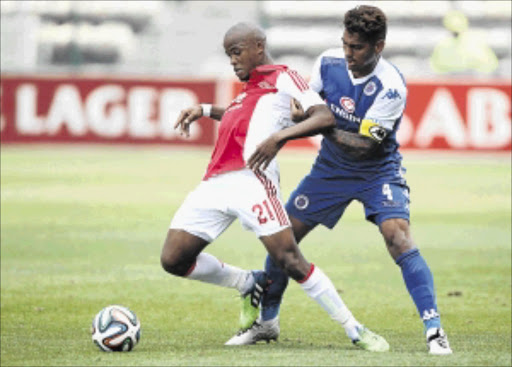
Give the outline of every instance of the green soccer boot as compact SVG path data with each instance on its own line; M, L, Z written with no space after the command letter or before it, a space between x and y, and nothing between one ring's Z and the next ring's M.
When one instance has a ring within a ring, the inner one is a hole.
M242 305L239 322L240 329L245 330L249 329L257 319L259 315L259 307L263 294L267 287L267 274L263 271L252 271L251 273L254 280L254 284L246 293L242 294Z
M359 334L359 338L352 340L353 344L362 349L373 352L385 352L389 350L389 345L387 341L382 337L376 334L367 328L363 326L361 328L357 328Z

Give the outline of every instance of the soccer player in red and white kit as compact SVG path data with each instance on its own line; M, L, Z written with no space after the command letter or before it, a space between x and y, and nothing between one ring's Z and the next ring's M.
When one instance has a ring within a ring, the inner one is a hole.
M322 270L306 260L297 246L280 192L278 164L274 159L264 170L251 170L247 166L262 157L251 157L257 146L276 131L281 145L289 140L312 135L334 125L334 118L322 100L295 71L281 65L274 65L266 49L265 35L258 27L244 23L239 23L228 30L224 38L224 48L238 78L246 83L242 93L234 99L226 109L200 104L183 111L174 126L187 136L191 122L202 116L208 116L221 120L216 144L206 174L201 182L186 198L172 220L161 254L161 264L166 271L174 275L236 289L252 303L256 310L267 281L264 272L251 272L223 263L213 256L202 251L238 218L243 227L254 232L260 239L275 262L293 279L336 321L344 327L346 333L356 346L369 351L387 351L390 347L385 340L359 323L341 299L332 283ZM290 119L290 103L293 97L300 102L306 112L307 119L298 124L293 124ZM248 328L253 320L246 320Z

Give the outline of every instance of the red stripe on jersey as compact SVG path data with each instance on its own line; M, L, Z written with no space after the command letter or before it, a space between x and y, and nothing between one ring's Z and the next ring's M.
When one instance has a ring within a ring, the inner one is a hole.
M277 197L277 191L273 182L264 175L265 174L255 172L255 174L265 188L267 195L277 217L280 225L289 225L288 217L285 213L284 209Z
M302 92L308 89L309 87L306 81L294 70L287 70L288 75L289 75L301 92Z

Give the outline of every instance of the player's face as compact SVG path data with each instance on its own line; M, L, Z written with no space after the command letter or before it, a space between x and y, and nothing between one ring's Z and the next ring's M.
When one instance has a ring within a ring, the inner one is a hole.
M358 33L351 33L345 30L342 39L345 56L348 68L356 78L362 77L372 72L378 61L385 41L379 41L374 45L360 37Z
M224 43L225 53L230 59L230 63L233 67L235 73L241 81L247 81L249 78L252 70L259 65L258 48L254 41L245 39L227 38Z

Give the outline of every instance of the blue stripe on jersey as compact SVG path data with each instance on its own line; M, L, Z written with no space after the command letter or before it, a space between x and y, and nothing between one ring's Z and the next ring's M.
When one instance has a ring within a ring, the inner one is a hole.
M382 82L377 75L371 76L366 82L354 85L349 75L346 63L344 58L326 56L322 58L320 71L323 84L323 94L327 104L335 116L338 128L349 132L358 133L361 122L383 88ZM393 129L370 158L362 161L357 161L347 154L337 145L326 139L322 139L322 146L316 164L325 164L332 168L346 169L351 171L370 170L374 172L379 170L388 162L400 163L401 157L397 150L399 145L396 139L396 134L401 118L396 121Z
M406 80L404 76L396 66L392 63L388 61L389 64L394 68L401 78L404 85L405 87L406 85Z

